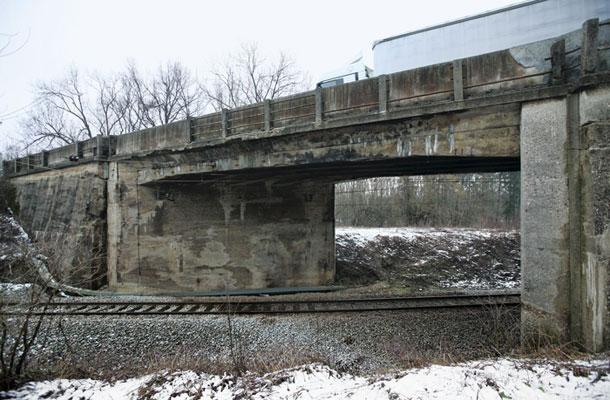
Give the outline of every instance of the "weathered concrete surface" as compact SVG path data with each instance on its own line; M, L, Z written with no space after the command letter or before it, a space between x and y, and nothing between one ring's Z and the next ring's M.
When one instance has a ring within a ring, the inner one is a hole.
M373 124L315 132L304 135L296 135L273 137L256 137L229 142L222 146L205 147L188 151L179 151L158 153L152 152L145 156L149 166L138 170L138 182L147 183L189 175L209 175L251 170L266 168L287 167L297 168L344 163L336 179L350 179L350 163L372 163L379 161L415 159L419 158L429 164L442 157L456 157L455 165L467 157L509 159L519 158L519 125L520 111L518 105L464 111L410 119L399 122ZM402 168L397 168L394 175L402 175L410 173ZM365 177L362 172L354 177ZM393 174L386 170L386 175Z
M331 183L305 181L281 185L275 184L273 178L256 182L243 181L230 184L214 183L169 183L146 186L137 183L137 170L142 167L135 163L111 163L109 185L109 279L111 288L121 292L157 293L211 291L271 287L311 286L332 284L334 277L334 189Z
M543 332L565 339L569 338L569 311L570 307L569 284L570 267L569 262L569 209L567 163L568 135L567 130L567 100L563 98L523 104L521 116L521 210L522 318L526 330L538 331L540 326Z
M380 124L323 131L305 135L256 138L188 151L151 152L145 156L110 162L108 206L108 274L110 287L118 291L148 293L208 291L270 287L323 285L332 283L334 276L334 181L372 175L402 175L448 170L516 169L519 152L519 106L497 107Z
M332 211L332 183L339 180L381 176L511 170L522 169L523 289L525 334L530 328L595 350L610 344L607 306L608 282L608 141L610 62L610 23L591 20L582 30L548 41L363 81L242 107L109 140L93 139L60 150L22 157L3 166L14 176L32 174L32 178L15 178L16 184L42 188L21 191L26 204L36 204L46 188L49 199L61 198L69 190L76 190L74 204L86 205L99 186L86 191L77 184L70 156L77 155L80 164L108 161L108 278L115 291L168 292L322 284L330 282L333 270ZM54 223L55 200L42 201L29 211L31 230L62 232ZM56 216L67 227L89 222L90 214L103 219L103 212L63 211ZM49 168L66 168L66 188L60 174L41 172ZM77 230L66 229L65 237L79 238Z
M521 188L522 280L522 316L525 338L542 334L579 344L589 350L598 351L609 346L610 336L608 308L610 252L610 88L606 86L577 92L565 98L525 104L522 109L521 130Z
M610 86L580 92L580 168L582 176L580 195L581 222L580 261L579 266L580 278L577 282L580 296L580 312L573 315L582 327L581 339L587 348L594 350L610 348L610 320L608 298L610 291L609 271L610 267Z
M190 121L186 120L138 131L130 134L117 136L115 150L117 155L129 154L136 152L179 145L190 141Z
M20 207L19 220L28 233L38 242L40 246L52 255L50 266L57 279L74 285L97 289L106 282L106 185L104 165L96 163L75 166L58 171L49 171L42 173L14 178L10 181L16 186Z

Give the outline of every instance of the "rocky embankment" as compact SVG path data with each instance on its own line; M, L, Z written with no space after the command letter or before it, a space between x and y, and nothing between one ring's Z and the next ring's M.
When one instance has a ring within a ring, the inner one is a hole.
M518 231L468 229L410 228L338 228L336 230L336 282L348 287L377 284L395 289L398 293L419 292L429 290L458 289L497 289L520 288L520 236Z

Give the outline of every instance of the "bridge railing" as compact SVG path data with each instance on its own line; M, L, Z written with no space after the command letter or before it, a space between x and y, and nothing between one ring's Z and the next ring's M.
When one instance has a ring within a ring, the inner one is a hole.
M17 175L56 169L72 165L79 162L86 162L105 159L115 153L113 149L116 141L116 137L106 137L98 136L96 137L39 153L31 154L11 160L3 161L3 173L8 176Z
M353 118L377 116L382 119L405 110L414 110L424 105L463 102L499 93L570 83L593 73L610 70L610 21L588 20L582 29L556 38L515 47L510 49L381 76L337 86L323 88L207 115L114 137L98 137L41 153L3 162L4 175L18 175L33 172L39 169L52 169L82 161L103 159L112 156L129 156L158 150L219 143L236 137L257 137L280 132L293 133L357 123Z
M220 112L209 114L198 118L194 118L191 122L191 126L192 136L195 141L220 138L223 136L223 132L225 128L225 122L223 122L223 115L226 113Z
M250 105L215 113L192 119L191 125L193 141L215 139L267 131L271 129L275 129L308 124L315 122L315 91L310 91Z
M274 128L279 129L289 127L295 127L305 125L309 125L315 121L316 107L316 91L310 91L296 95L288 96L266 102L269 112L269 124L268 129Z

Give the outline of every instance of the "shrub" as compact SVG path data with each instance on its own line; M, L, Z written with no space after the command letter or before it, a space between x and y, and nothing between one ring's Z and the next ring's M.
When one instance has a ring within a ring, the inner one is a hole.
M11 184L9 180L4 177L0 177L0 213L3 214L7 213L10 208L16 216L19 214L19 206L17 200L16 191L15 187Z

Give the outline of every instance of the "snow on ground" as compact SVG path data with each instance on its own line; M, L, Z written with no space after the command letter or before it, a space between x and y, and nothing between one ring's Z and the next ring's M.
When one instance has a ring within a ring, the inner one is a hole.
M5 270L9 271L8 275L12 275L13 264L18 264L18 260L22 259L26 255L23 253L30 249L29 237L22 227L16 220L10 210L8 214L0 214L0 267ZM0 275L5 276L7 275L6 271L0 271Z
M373 228L359 227L335 227L335 234L338 242L343 237L349 237L363 246L368 242L373 242L379 237L397 237L411 241L419 237L439 237L452 236L458 245L462 241L474 238L489 238L493 231L482 229L481 230L466 228L462 229L458 228L443 229L407 227L385 228L377 227Z
M26 242L29 240L29 236L22 227L16 220L14 216L10 210L8 214L0 214L0 238L4 243L4 241L15 242Z
M75 399L84 398L93 400L150 398L155 399L230 399L241 398L264 399L448 399L605 399L610 397L609 360L566 362L501 359L496 360L475 361L449 366L434 365L424 368L407 370L382 377L368 378L342 374L320 364L312 364L268 374L261 377L250 375L238 378L228 375L223 376L211 375L189 371L172 373L165 371L139 378L111 383L93 380L59 380L31 383L17 390L0 394L0 398L27 399Z
M24 284L4 283L0 283L0 295L5 295L30 290L32 286L32 284Z

